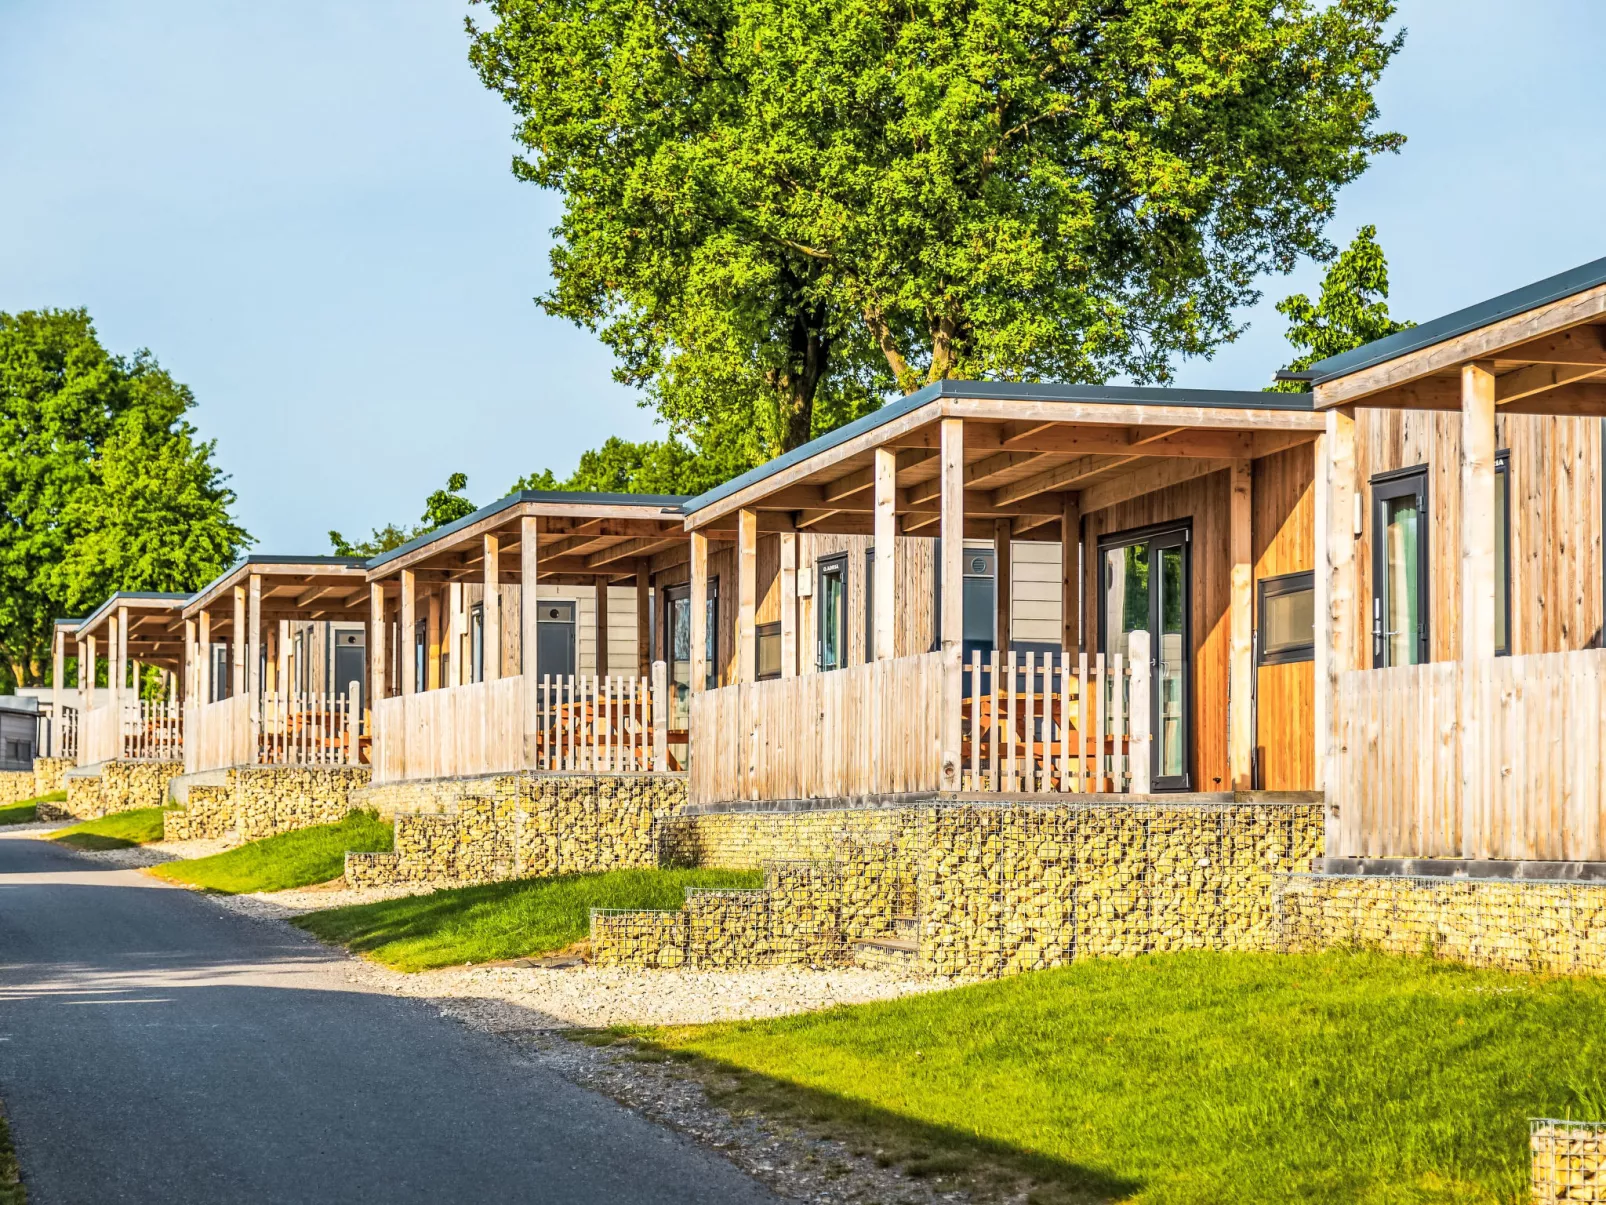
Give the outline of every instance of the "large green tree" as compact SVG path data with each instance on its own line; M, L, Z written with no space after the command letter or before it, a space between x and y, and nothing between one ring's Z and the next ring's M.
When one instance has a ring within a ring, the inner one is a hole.
M1384 31L1393 9L1388 0L918 0L486 0L495 23L469 26L473 64L519 115L517 175L564 195L545 309L595 329L620 357L620 378L648 388L650 404L701 445L723 419L755 441L751 456L787 449L901 391L947 377L1165 381L1175 356L1207 354L1236 334L1233 309L1256 299L1255 277L1331 251L1321 236L1337 191L1400 138L1378 130L1372 89L1400 41Z
M372 530L368 538L351 541L334 529L328 532L335 555L371 557L390 551L417 537L429 533L472 513L477 508L465 495L468 480L465 473L455 472L450 474L444 488L434 491L427 496L421 522L411 527L390 523Z
M1314 302L1305 294L1293 294L1276 304L1277 311L1290 321L1285 335L1297 354L1285 369L1290 372L1303 372L1315 363L1403 330L1415 324L1391 317L1388 306L1388 268L1385 254L1376 239L1375 225L1362 226L1348 247L1333 259L1323 277L1318 297ZM1275 385L1280 390L1301 391L1308 387L1301 382L1281 381Z
M48 675L52 620L83 613L117 590L190 590L209 580L234 560L250 538L230 513L235 497L213 460L214 443L200 440L186 416L195 398L144 350L125 358L105 350L84 310L46 310L0 315L0 655L12 684L38 684Z

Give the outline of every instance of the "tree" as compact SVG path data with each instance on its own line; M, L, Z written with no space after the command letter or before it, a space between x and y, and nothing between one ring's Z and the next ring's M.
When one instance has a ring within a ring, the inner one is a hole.
M1332 252L1320 235L1338 189L1401 138L1377 130L1372 89L1401 39L1385 36L1389 0L1166 0L885 4L884 0L717 0L704 4L614 0L486 0L497 23L470 29L473 64L519 115L516 175L565 195L544 309L595 329L621 358L620 379L648 387L650 404L696 440L722 415L742 414L767 451L785 450L878 404L887 393L950 377L1165 381L1175 355L1205 355L1237 333L1232 311L1255 300L1254 277Z
M146 350L123 358L101 346L88 313L81 309L0 313L0 652L14 685L41 684L47 677L54 618L82 614L118 590L187 591L206 583L230 564L250 540L230 513L236 497L214 462L215 444L201 441L184 416L195 404L191 391L171 377Z
M574 473L560 481L550 468L532 474L514 483L513 490L574 490L591 492L693 495L706 491L753 466L740 456L721 457L691 449L674 437L659 441L631 442L612 436L599 448L583 452Z
M421 523L409 529L393 523L374 529L367 540L347 541L339 531L331 529L328 533L335 555L369 558L394 549L411 540L473 513L475 505L462 494L467 489L467 475L460 472L450 474L444 489L436 490L427 496Z
M1275 306L1290 323L1286 333L1289 343L1299 352L1287 367L1289 372L1302 372L1319 361L1411 327L1413 322L1393 320L1388 311L1388 271L1386 257L1376 241L1376 226L1362 226L1348 247L1334 259L1324 276L1318 302L1314 303L1304 294L1290 295ZM1302 391L1308 387L1301 382L1276 382L1274 388L1285 391Z

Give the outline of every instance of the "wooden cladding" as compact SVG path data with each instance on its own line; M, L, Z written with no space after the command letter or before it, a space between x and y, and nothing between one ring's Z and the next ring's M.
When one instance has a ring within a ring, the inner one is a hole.
M1335 705L1337 728L1329 798L1338 808L1336 844L1330 857L1424 857L1531 860L1606 860L1602 828L1606 767L1606 650L1588 650L1342 673Z
M779 680L739 684L691 696L690 802L845 798L873 794L935 791L939 787L942 653L926 653Z
M267 692L255 698L243 693L213 703L188 705L185 710L187 734L184 759L188 773L245 765L315 765L338 766L366 764L369 756L368 733L363 714L348 693L306 692Z
M144 700L116 703L82 712L78 735L81 752L80 764L90 765L111 759L178 761L184 758L184 725L181 707L176 703Z

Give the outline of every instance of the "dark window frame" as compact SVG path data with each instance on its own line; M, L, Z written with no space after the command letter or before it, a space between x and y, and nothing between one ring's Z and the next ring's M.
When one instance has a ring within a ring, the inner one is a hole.
M865 601L864 618L864 662L867 664L875 660L874 639L874 570L875 550L873 546L866 548L864 562L865 581L864 594Z
M1501 502L1500 512L1504 518L1503 530L1500 534L1503 541L1504 563L1495 567L1501 576L1499 588L1503 590L1505 623L1504 641L1500 639L1502 634L1496 629L1496 656L1512 656L1512 589L1510 459L1509 449L1498 449L1495 458L1495 486L1497 493L1497 502Z
M782 658L777 656L777 669L771 673L762 672L759 668L763 661L761 650L766 641L772 639L779 643L781 636L781 623L777 621L755 626L755 676L758 681L776 680L783 677Z
M1312 639L1309 644L1295 645L1269 652L1266 646L1267 635L1266 608L1269 599L1306 591L1314 594L1314 571L1302 571L1260 578L1258 582L1256 617L1256 654L1258 666L1268 666L1315 661L1315 625L1313 617Z
M1383 547L1387 502L1411 494L1416 495L1420 517L1417 549L1418 609L1417 657L1413 664L1427 664L1431 659L1431 498L1428 465L1420 464L1378 474L1371 478L1372 546L1371 624L1374 668L1385 668L1382 611L1385 555Z
M848 554L844 552L818 558L815 565L816 665L817 672L831 672L849 667L848 645L850 635L847 604L849 595ZM840 576L842 587L842 606L840 612L841 631L838 646L840 664L827 667L824 660L825 648L825 578L833 575Z
M485 681L484 666L484 655L485 651L484 630L485 605L483 601L472 606L469 612L469 634L470 655L469 659L470 683L477 684Z

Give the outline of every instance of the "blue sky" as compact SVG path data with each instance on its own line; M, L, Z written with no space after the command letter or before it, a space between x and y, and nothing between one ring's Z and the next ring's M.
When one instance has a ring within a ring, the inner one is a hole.
M554 199L510 177L512 115L468 68L461 0L78 0L0 0L0 310L87 305L112 349L150 348L200 399L195 418L240 492L239 512L264 552L324 552L330 526L355 534L390 519L415 520L424 495L460 468L476 501L487 502L532 468L570 469L581 451L613 433L644 438L652 419L610 376L611 359L589 334L541 315L529 299L544 288ZM1345 193L1332 232L1337 243L1372 221L1391 260L1395 313L1421 320L1606 253L1599 212L1606 185L1606 103L1595 81L1606 36L1606 4L1551 0L1520 8L1492 0L1406 0L1400 16L1411 35L1380 89L1385 121L1410 139ZM1265 282L1266 301L1243 316L1251 330L1212 360L1177 365L1180 384L1258 388L1287 354L1272 302L1319 279L1310 268Z

